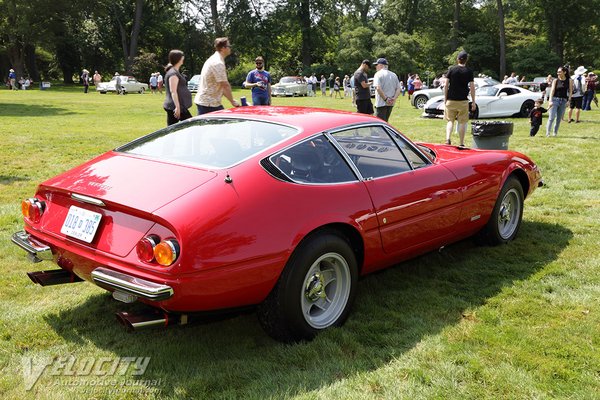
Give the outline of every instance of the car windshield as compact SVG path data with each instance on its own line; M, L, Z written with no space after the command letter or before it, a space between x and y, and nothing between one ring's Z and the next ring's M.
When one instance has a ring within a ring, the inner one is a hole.
M190 83L198 83L200 80L200 75L194 75L189 82Z
M478 88L476 91L476 96L494 96L498 93L498 88L493 86L485 86Z
M283 77L282 79L281 77L280 83L294 83L296 82L296 78L290 77Z
M239 119L202 119L173 125L138 139L115 150L116 151L155 158L166 161L209 168L224 168L234 165L247 158L252 156L277 143L296 134L298 130L292 127L271 123Z

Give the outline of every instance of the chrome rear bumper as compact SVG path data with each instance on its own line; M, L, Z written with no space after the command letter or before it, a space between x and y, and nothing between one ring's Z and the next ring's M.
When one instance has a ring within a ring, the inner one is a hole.
M97 285L106 289L123 292L145 299L153 301L160 301L165 300L173 296L174 292L170 286L157 283L118 272L106 268L100 267L93 270L91 274L92 281Z
M20 231L13 234L11 240L18 246L27 252L33 262L39 262L45 260L53 260L53 255L50 247L42 243L31 237L26 231Z

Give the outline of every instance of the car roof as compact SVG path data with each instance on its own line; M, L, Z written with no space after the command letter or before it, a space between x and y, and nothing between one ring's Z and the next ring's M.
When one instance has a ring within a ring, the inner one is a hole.
M265 106L256 107L250 106L227 109L202 115L193 119L225 117L223 118L236 118L257 120L293 126L306 133L307 135L327 130L331 130L343 126L366 123L382 123L384 122L380 119L370 115L338 110L303 107Z

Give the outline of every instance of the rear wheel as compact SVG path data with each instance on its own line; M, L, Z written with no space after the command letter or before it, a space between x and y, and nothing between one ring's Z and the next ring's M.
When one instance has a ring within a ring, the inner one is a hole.
M418 95L420 96L416 96L414 100L415 107L419 109L423 109L428 100L428 98L424 95Z
M355 296L358 271L355 256L347 241L333 232L323 232L308 238L299 245L288 262L276 286L267 298L258 308L258 318L265 331L276 340L287 342L294 342L313 339L318 333L330 327L342 325L347 318Z
M524 118L529 116L530 111L534 108L534 102L530 100L527 100L522 104L519 115Z
M491 245L496 245L506 243L512 240L516 237L522 221L524 198L522 186L516 177L511 176L506 181L499 195L489 220L485 227L480 232L477 237L480 242Z

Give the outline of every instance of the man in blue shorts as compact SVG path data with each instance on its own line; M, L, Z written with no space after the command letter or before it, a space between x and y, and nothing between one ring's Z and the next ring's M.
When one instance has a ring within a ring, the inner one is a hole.
M252 89L252 102L254 106L265 105L271 105L271 85L272 81L269 72L264 70L264 58L260 56L255 59L256 68L248 73L246 80L243 87Z

